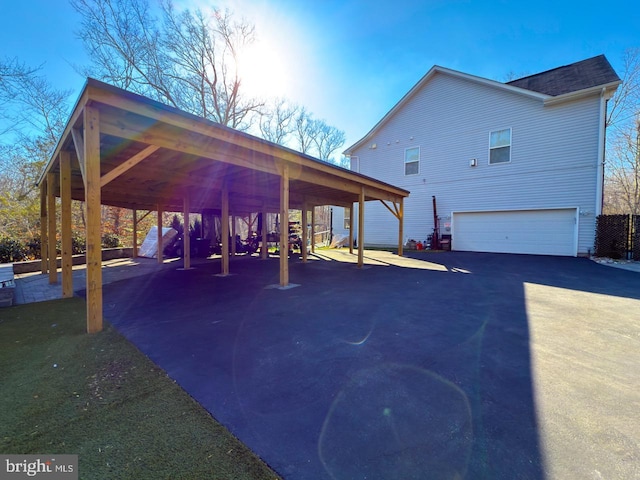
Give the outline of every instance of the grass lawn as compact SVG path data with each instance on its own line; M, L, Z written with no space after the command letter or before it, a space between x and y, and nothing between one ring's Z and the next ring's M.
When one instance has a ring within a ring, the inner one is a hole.
M79 479L253 479L277 479L277 475L221 425L160 369L105 322L105 331L95 335L85 334L86 303L83 299L73 298L0 309L0 454L79 454Z

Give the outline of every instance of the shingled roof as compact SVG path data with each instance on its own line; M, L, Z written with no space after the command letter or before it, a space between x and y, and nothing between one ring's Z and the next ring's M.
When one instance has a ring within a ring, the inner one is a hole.
M552 96L556 96L614 82L621 81L604 55L600 55L585 60L508 82L508 85L518 87Z

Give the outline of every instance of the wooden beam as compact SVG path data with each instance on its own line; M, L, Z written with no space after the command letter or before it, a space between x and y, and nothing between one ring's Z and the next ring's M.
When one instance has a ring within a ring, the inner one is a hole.
M282 172L280 186L280 243L279 247L280 257L280 286L285 288L289 283L288 256L289 247L288 240L289 236L288 231L289 190L289 167L285 164Z
M80 170L85 188L86 186L85 163L85 152L83 136L81 131L76 128L72 128L71 132Z
M398 245L398 256L403 257L403 212L404 214L403 207L403 199L400 199L398 210L398 214L397 216L399 224Z
M384 200L380 200L381 203L397 218L399 218L399 208L397 204L395 203L393 203L393 210Z
M105 126L102 130L108 134L128 138L136 138L146 143L160 145L148 139L147 133L154 135L164 130L183 130L188 136L177 142L181 148L190 143L195 138L207 138L206 143L230 146L237 146L245 152L252 152L257 156L277 159L290 165L293 170L290 174L290 178L296 178L304 170L325 173L329 172L334 177L365 185L369 189L383 189L387 200L395 200L409 193L405 190L364 177L345 169L339 169L325 162L319 161L309 156L288 150L240 132L224 129L192 117L188 117L137 101L91 85L88 89L89 97L105 104L155 120L152 133L149 125L138 126L132 115L114 115L108 121L105 114ZM162 128L155 127L162 122ZM238 156L239 160L243 158L242 154Z
M141 142L175 151L189 154L247 168L277 175L277 171L271 157L248 151L243 151L235 145L219 141L194 132L164 125L146 125L138 123L129 117L125 116L105 115L101 127L105 134L121 138L134 139Z
M55 194L55 189L56 175L53 173L47 173L47 210L48 214L47 218L48 232L48 242L49 262L48 270L49 272L49 284L57 284L57 259L56 236L56 207L55 203L56 199Z
M316 208L315 206L311 208L311 244L310 242L311 249L311 253L315 253L315 212Z
M143 215L138 219L138 222L141 222L143 220L152 213L153 209L150 209Z
M353 255L353 246L354 236L353 232L354 226L355 205L353 203L350 207L349 229L349 253Z
M55 160L62 149L67 142L71 129L77 125L84 113L83 109L87 101L88 97L86 90L82 92L81 96L76 103L73 111L58 142L55 150L39 179L39 183L45 180L46 174L54 168Z
M361 186L361 191L359 199L358 224L358 267L361 268L364 263L364 218L365 192L365 188Z
M48 271L48 238L47 231L48 227L47 212L47 182L43 181L40 185L40 230L41 252L41 273L45 275Z
M222 251L222 275L229 275L229 194L226 182L223 186L221 202L222 203L221 216L221 237Z
M157 211L157 263L162 264L163 262L163 235L162 231L163 217L163 212L162 207L158 204Z
M306 204L302 209L301 213L302 221L302 243L301 248L302 252L302 259L303 263L306 263L308 259L307 245L308 241L308 212Z
M267 226L267 209L263 206L261 213L262 215L262 226L260 234L262 239L261 246L261 258L265 261L268 257Z
M110 171L102 176L100 181L101 187L103 187L116 178L147 158L161 147L150 145Z
M102 295L101 220L100 153L100 127L99 112L95 107L86 106L84 110L84 170L86 189L85 195L86 201L86 252L87 328L88 333L97 333L103 329Z
M62 273L62 298L73 298L72 252L72 230L71 207L71 156L69 151L60 151L60 181L61 203L61 243L62 257L61 261Z
M231 215L231 255L234 256L236 255L236 223L237 219L235 215Z
M190 247L190 223L189 219L190 209L190 200L188 195L185 195L183 202L184 229L183 238L183 268L186 270L191 268Z
M133 222L132 243L133 247L132 254L132 258L137 258L138 256L138 239L137 235L138 225L137 210L133 208L132 212L133 216Z

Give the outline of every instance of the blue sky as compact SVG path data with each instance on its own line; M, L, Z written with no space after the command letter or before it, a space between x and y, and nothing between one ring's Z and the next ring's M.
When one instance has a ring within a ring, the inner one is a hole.
M623 0L610 5L587 0L519 2L484 0L370 1L328 0L222 0L218 2L199 0L173 0L178 7L203 7L213 4L227 8L255 23L261 48L251 84L260 91L288 97L347 134L345 148L359 140L434 64L504 82L511 72L521 77L605 53L619 75L623 74L622 57L625 49L640 46L640 4L635 0ZM65 0L0 0L0 58L17 58L33 66L43 65L43 73L56 87L72 89L74 101L85 81L73 66L88 63L83 47L73 32L78 29L78 16Z

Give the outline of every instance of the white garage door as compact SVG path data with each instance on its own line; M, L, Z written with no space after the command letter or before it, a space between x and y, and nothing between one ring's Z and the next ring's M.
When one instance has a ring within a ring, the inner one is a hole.
M462 251L556 255L577 256L577 208L563 209L507 211L481 212L464 212L454 213L452 219L452 249Z

